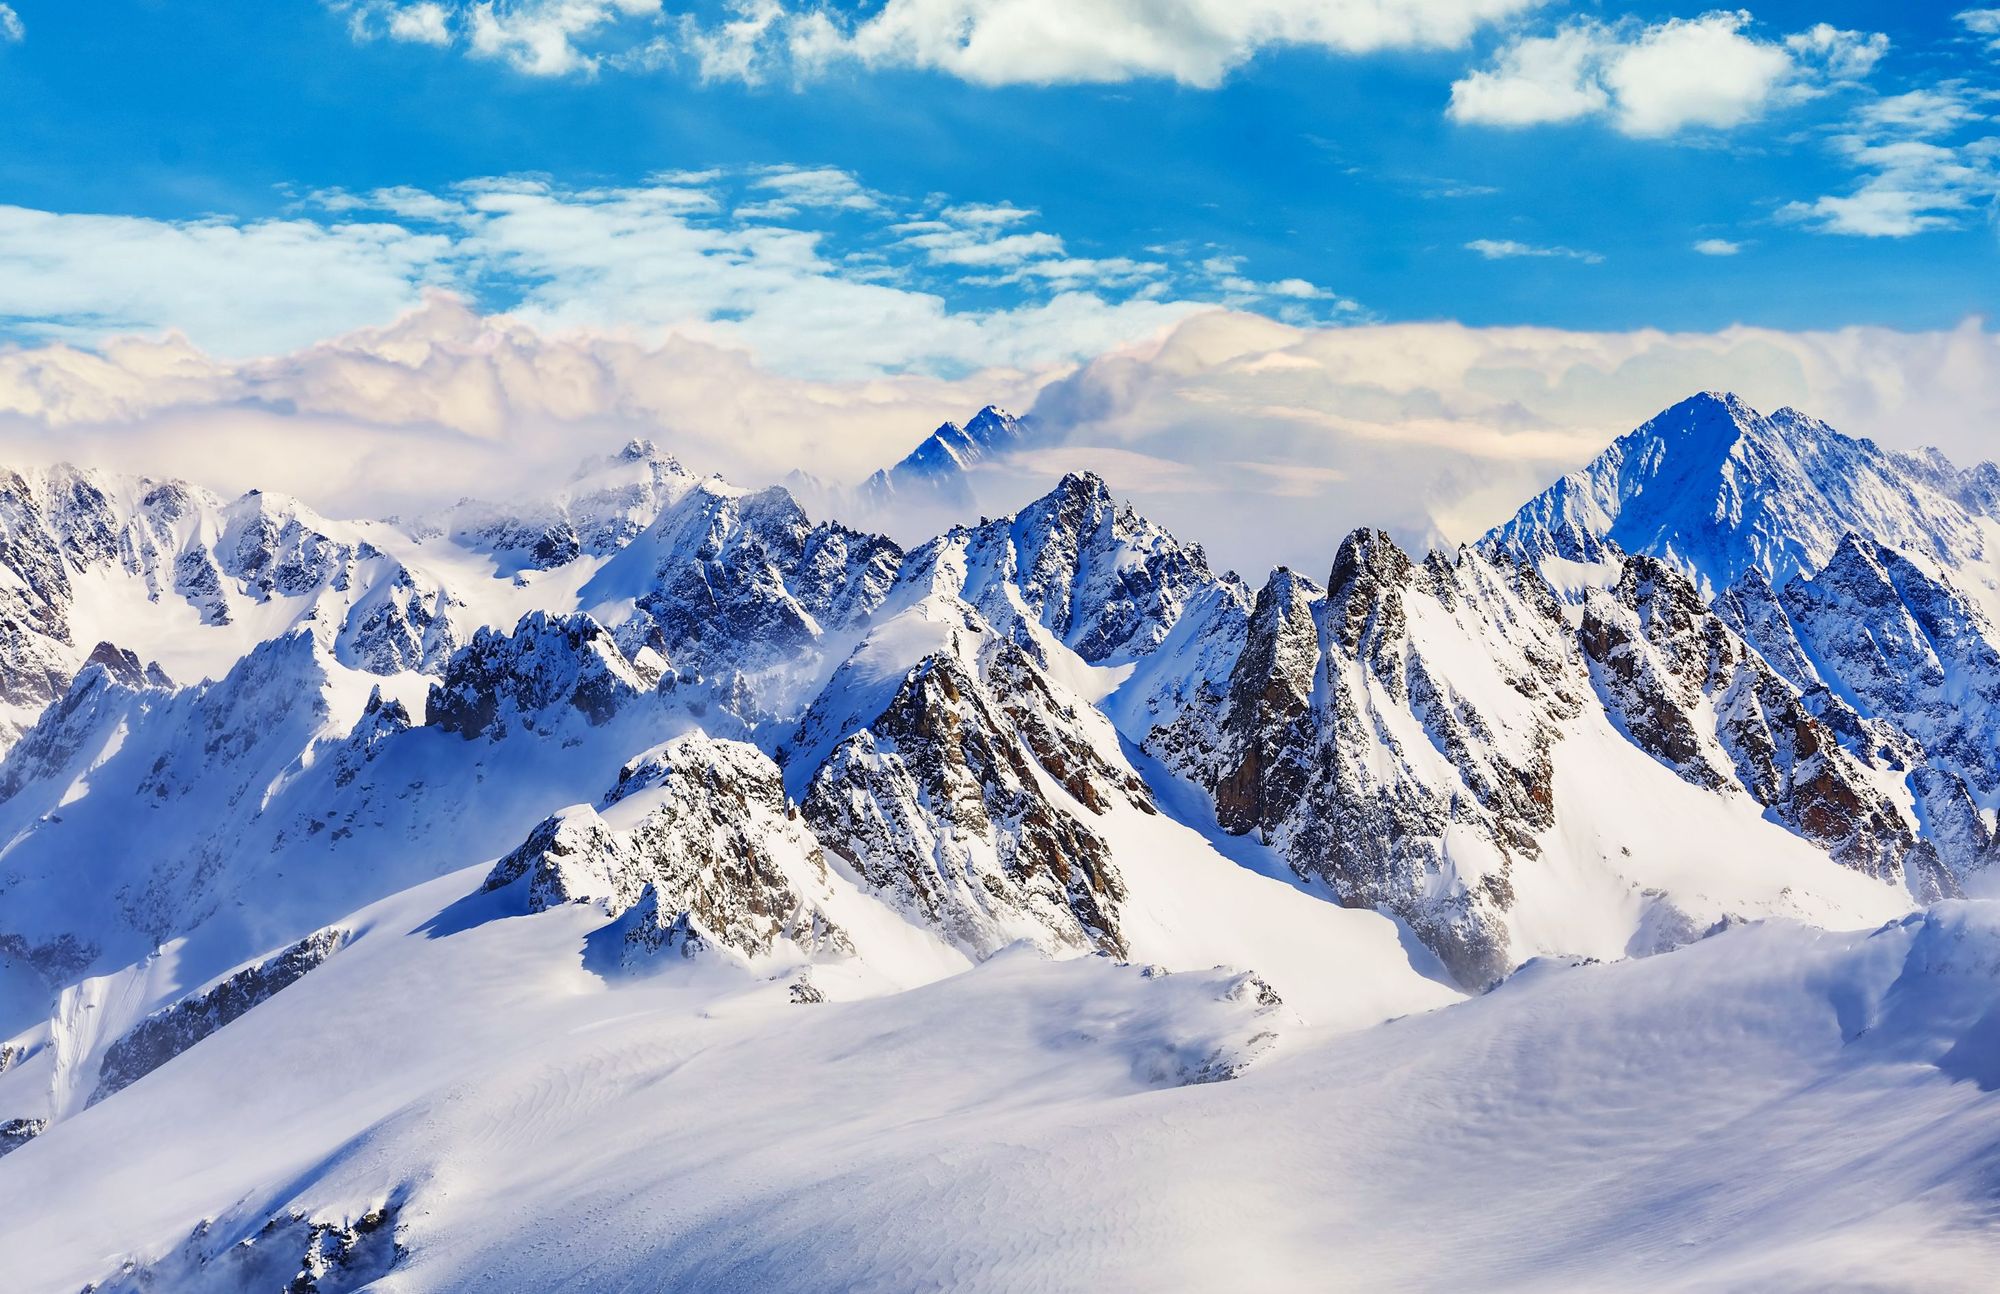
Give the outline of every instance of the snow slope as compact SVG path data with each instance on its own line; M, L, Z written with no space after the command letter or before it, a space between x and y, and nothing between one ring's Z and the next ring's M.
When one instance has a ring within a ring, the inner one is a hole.
M353 917L363 935L326 965L149 1078L0 1161L0 1265L19 1289L251 1289L253 1270L282 1281L319 1253L323 1291L388 1269L382 1289L1212 1288L1984 1289L1999 1252L1990 1179L2000 1135L2000 1041L1992 1005L2000 961L2000 911L1957 903L1870 932L1830 933L1783 923L1737 928L1664 956L1608 965L1534 962L1489 996L1387 1023L1312 1027L1256 999L1231 972L1149 973L1096 958L1051 963L1020 953L911 991L794 1005L775 983L682 965L641 980L599 979L579 959L595 914L569 907L527 917L462 911L472 873L445 878ZM1233 1081L1196 1083L1219 1054L1245 1066ZM394 1232L393 1259L368 1246L369 1217Z
M332 521L296 501L58 469L0 484L0 910L0 1283L11 1290L613 1288L1982 1288L1996 1261L2000 947L1995 881L2000 655L1988 552L1996 471L1883 452L1786 410L1768 418L1717 395L1662 413L1476 548L1413 555L1366 528L1339 546L1324 584L1280 567L1254 592L1079 473L1013 515L956 528L911 549L807 512L790 493L699 479L641 442L531 499L402 521ZM991 412L938 444L948 476L1021 430Z

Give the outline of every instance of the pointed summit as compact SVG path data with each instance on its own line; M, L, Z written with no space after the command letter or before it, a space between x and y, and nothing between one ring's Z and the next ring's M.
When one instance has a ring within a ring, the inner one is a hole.
M945 421L893 468L872 475L862 486L863 496L871 502L881 504L900 494L919 490L942 502L970 502L969 494L962 474L981 462L1019 447L1034 431L1031 419L1016 417L995 405L987 405L964 424Z
M1485 546L1525 556L1562 584L1555 562L1598 563L1627 551L1656 557L1683 571L1709 594L1734 584L1748 569L1759 569L1775 587L1826 564L1849 531L1954 566L1982 559L1985 545L1978 519L1966 503L1977 495L1959 484L1968 478L1938 456L1923 459L1889 452L1787 407L1766 418L1733 394L1705 392L1680 402L1616 441L1585 468L1566 476L1486 537Z

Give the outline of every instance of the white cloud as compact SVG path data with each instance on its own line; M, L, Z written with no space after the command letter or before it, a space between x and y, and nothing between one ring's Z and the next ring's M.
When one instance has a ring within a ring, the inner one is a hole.
M1342 534L1357 524L1383 524L1407 542L1468 539L1646 417L1697 389L1731 388L1765 409L1791 404L1898 448L1931 439L1965 463L1991 453L1990 428L2000 421L2000 338L1973 321L1951 331L1913 334L1866 328L1800 334L1738 327L1714 334L1600 333L1427 324L1295 329L1256 315L1204 311L1150 342L1111 347L1079 369L987 370L951 380L906 375L827 381L778 374L739 351L684 337L647 340L614 330L538 328L518 318L481 317L453 298L435 295L400 320L264 359L222 361L178 339L113 341L96 354L61 345L0 350L0 458L18 462L73 457L135 471L179 473L221 488L275 487L344 513L410 509L532 485L635 434L657 437L697 471L718 470L749 485L779 479L801 462L823 477L852 481L907 451L930 427L992 401L1035 411L1054 438L980 482L980 509L1008 508L1047 488L1054 472L1092 467L1165 523L1248 573L1282 561L1322 575Z
M942 212L943 218L961 225L974 226L1000 226L1016 224L1031 218L1037 214L1034 210L1020 208L1008 203L994 204L968 204L949 207Z
M402 41L439 46L450 44L451 35L447 22L447 12L442 4L427 0L389 12L386 17L386 29L390 38Z
M321 0L333 10L348 14L350 31L358 41L378 38L443 47L459 44L473 57L501 60L521 72L537 76L593 75L606 63L606 53L589 46L594 39L627 29L628 24L649 28L662 20L661 0ZM633 54L641 44L627 36L612 56L622 60Z
M907 66L939 70L980 84L1114 82L1141 77L1165 77L1195 86L1213 86L1263 48L1300 45L1357 54L1390 48L1459 47L1482 25L1524 12L1540 0L1184 0L1168 6L1141 0L888 0L877 14L845 25L815 9L791 36L794 56L807 60L849 59L871 66Z
M0 205L0 324L18 335L92 338L123 332L152 332L175 326L229 354L292 348L364 322L388 317L416 302L418 282L450 283L455 278L450 238L384 222L287 220L174 222L112 215L67 215Z
M16 10L10 4L0 3L0 42L9 43L20 43L25 39L26 29Z
M1448 115L1455 121L1506 126L1521 126L1568 121L1601 113L1609 106L1610 95L1596 73L1605 51L1602 29L1592 24L1567 27L1552 36L1521 38L1499 51L1492 69L1475 71L1452 85Z
M675 336L652 343L613 331L536 329L516 319L478 316L455 298L435 294L401 319L272 357L233 361L212 357L179 338L116 340L95 354L64 345L0 350L0 449L13 458L95 458L131 471L174 472L232 490L261 485L364 511L386 511L527 486L636 434L663 438L698 471L719 470L747 482L776 480L801 462L828 476L856 478L907 451L929 428L997 399L1025 406L1041 379L990 369L953 382L911 375L827 383L775 374L740 351Z
M466 11L469 50L476 55L503 59L521 72L548 77L597 71L599 57L580 50L575 41L623 19L659 17L661 0L481 0Z
M1881 97L1864 105L1855 116L1861 129L1900 131L1926 136L1945 134L1968 122L1983 119L1984 114L1976 110L1959 87L1948 85L1933 89L1921 89L1898 95Z
M1702 255L1716 257L1727 257L1739 254L1743 245L1734 241L1718 238L1704 238L1693 243L1693 250Z
M1716 11L1691 19L1673 18L1651 25L1574 20L1551 35L1520 37L1499 51L1491 67L1474 71L1453 84L1448 116L1459 122L1518 127L1604 116L1622 133L1639 137L1667 137L1691 128L1729 129L1757 119L1774 107L1865 76L1889 48L1886 36L1841 30L1823 23L1775 42L1747 33L1751 18L1745 11Z
M1712 14L1693 20L1672 20L1648 30L1607 64L1604 78L1617 104L1617 125L1629 135L1664 136L1690 126L1729 128L1760 115L1793 70L1793 61L1785 49L1742 35L1747 14Z
M1033 407L1037 418L1058 429L1066 463L1087 463L1099 447L1139 456L1146 466L1129 481L1107 466L1112 485L1134 492L1147 512L1247 573L1284 561L1322 578L1341 534L1358 525L1383 525L1408 543L1473 539L1563 472L1578 466L1650 415L1700 389L1732 389L1767 411L1789 404L1897 449L1935 442L1966 466L1994 455L1990 429L2000 421L2000 336L1972 321L1949 331L1910 334L1872 327L1797 333L1737 327L1714 333L1596 333L1431 323L1295 330L1255 316L1214 313L1193 317L1161 342L1104 356L1050 385ZM1023 480L1012 489L1021 498L1041 482Z
M1548 258L1571 259L1590 264L1601 264L1604 256L1596 252L1560 246L1536 246L1513 240L1478 239L1465 244L1465 248L1489 260L1520 258Z
M981 240L965 230L945 230L917 234L906 240L910 246L924 248L931 263L984 266L1017 266L1028 260L1062 255L1063 245L1061 238L1042 232L1012 234Z
M288 219L179 221L0 209L0 337L95 339L176 329L221 355L271 354L414 308L426 288L447 287L547 328L624 328L648 337L673 333L748 350L779 371L822 377L905 372L960 373L992 365L1035 366L1071 361L1168 326L1206 304L1279 302L1289 318L1359 309L1330 291L1296 278L1258 279L1197 264L1082 254L1009 203L955 204L933 196L913 206L869 190L844 170L793 167L664 176L632 186L577 190L526 177L470 181L437 192L402 185L363 193L323 189L300 201Z
M778 166L767 169L752 181L752 187L775 192L778 196L768 205L790 214L802 208L812 208L857 211L873 211L881 208L880 198L865 189L853 175L837 168Z
M1830 233L1870 237L1902 237L1960 226L1970 213L2000 196L2000 139L1988 137L1957 144L1946 139L1964 125L1985 118L1972 104L1971 92L1954 83L1873 100L1856 111L1848 131L1833 138L1834 149L1862 175L1851 192L1786 205L1778 216Z
M2000 9L1988 8L1963 10L1955 15L1956 21L1962 25L1970 32L1976 35L1994 37L1993 47L2000 50Z
M1361 54L1389 48L1459 48L1482 26L1532 9L1546 0L1174 0L887 0L872 12L849 13L809 0L730 0L720 22L682 14L671 37L637 38L660 20L660 0L450 0L450 19L470 34L469 49L539 75L589 74L606 65L652 68L685 51L703 78L757 82L782 69L803 77L833 64L930 69L982 84L1117 82L1146 77L1210 87L1265 49L1291 46ZM413 7L404 0L324 0L352 13L356 33L365 38Z
M1818 68L1827 79L1836 82L1855 82L1869 75L1889 50L1890 42L1885 34L1842 30L1822 21L1808 30L1785 37L1785 44L1805 66Z
M693 15L684 15L679 25L681 42L693 53L700 76L706 81L731 80L754 83L763 79L772 53L766 44L775 27L787 17L781 0L731 0L731 19L706 28Z

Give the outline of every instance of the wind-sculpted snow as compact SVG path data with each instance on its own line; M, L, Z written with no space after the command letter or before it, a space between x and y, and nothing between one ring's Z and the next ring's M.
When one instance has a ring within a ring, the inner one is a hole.
M330 929L317 932L265 961L231 975L212 988L148 1017L105 1049L89 1104L94 1104L122 1090L297 981L337 952L350 936L346 930Z
M1991 1161L2000 1123L1990 1024L2000 928L1990 904L1953 903L1864 932L1752 923L1663 956L1609 964L1539 959L1483 998L1334 1032L1304 1025L1240 969L1153 972L1091 956L1053 963L1016 953L913 990L793 1006L789 980L709 979L699 958L608 986L575 960L574 943L601 916L574 905L435 938L407 932L477 878L460 876L363 915L350 949L121 1095L48 1130L0 1162L0 1264L23 1289L271 1288L306 1270L332 1290L384 1279L406 1289L682 1288L1326 1288L1875 1288L1981 1291L1992 1272Z

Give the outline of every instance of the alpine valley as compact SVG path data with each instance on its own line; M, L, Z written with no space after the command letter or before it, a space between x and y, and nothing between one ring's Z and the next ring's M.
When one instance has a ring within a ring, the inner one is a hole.
M1889 451L1800 414L1703 393L1658 414L1473 545L1421 554L1357 529L1313 571L1226 572L1081 473L1020 510L904 547L777 489L739 489L637 441L538 499L397 519L334 520L298 499L63 467L0 473L0 1278L7 1291L1529 1289L1990 1290L2000 1250L2000 469ZM854 490L852 517L906 496L964 504L966 472L1033 439L1035 423L986 409Z

